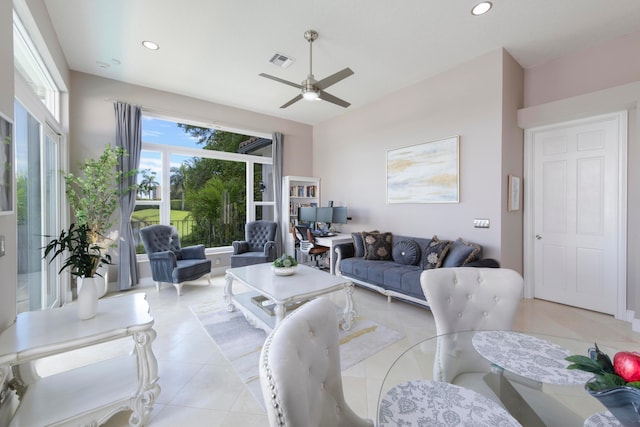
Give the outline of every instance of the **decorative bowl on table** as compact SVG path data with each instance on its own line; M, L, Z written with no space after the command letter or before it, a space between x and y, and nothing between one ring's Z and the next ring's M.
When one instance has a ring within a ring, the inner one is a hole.
M282 276L287 276L295 274L297 268L296 266L290 267L276 267L272 266L272 271L273 271L275 275Z
M623 426L627 427L640 426L640 352L622 351L616 353L612 361L607 354L603 353L595 343L595 349L589 349L589 356L573 355L565 359L573 363L567 367L571 369L576 369L592 373L594 377L585 383L585 391L602 403L619 422Z
M284 276L288 276L296 273L297 266L297 261L289 255L285 254L273 261L271 268L275 275Z
M590 390L588 386L585 386L586 391L592 396L602 403L620 423L623 426L627 427L636 426L640 427L640 389L634 387L624 386L617 387L606 390L600 390L596 391Z

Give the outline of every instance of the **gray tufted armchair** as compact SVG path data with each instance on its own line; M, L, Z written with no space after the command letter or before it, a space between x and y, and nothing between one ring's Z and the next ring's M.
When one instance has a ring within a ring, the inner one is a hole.
M318 298L307 303L284 319L267 338L262 350L259 363L260 381L270 426L277 427L323 426L340 427L374 427L373 421L358 416L347 404L344 397L340 364L338 319L335 305L326 298Z
M211 270L211 260L206 259L203 245L198 245L181 248L178 233L174 227L165 225L153 225L140 229L140 236L149 259L153 279L156 283L157 290L159 291L161 282L173 284L177 291L178 295L182 295L182 287L185 281L192 281L206 276L208 284L210 284L209 277Z
M277 229L277 223L271 221L261 220L247 223L245 230L245 241L232 241L233 249L233 253L231 256L231 267L240 267L249 265L274 261L276 258L276 250L275 241Z

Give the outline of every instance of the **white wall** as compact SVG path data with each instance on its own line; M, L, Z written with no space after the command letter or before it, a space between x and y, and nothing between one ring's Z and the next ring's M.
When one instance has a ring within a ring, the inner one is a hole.
M526 70L524 88L526 107L534 106L587 93L593 92L633 82L640 80L640 31L638 31L556 59Z
M79 162L100 152L107 143L115 144L115 119L113 103L117 100L142 106L146 110L176 118L187 118L207 124L213 124L236 129L269 134L278 131L284 134L285 153L284 158L284 174L306 175L312 167L311 153L312 126L261 114L144 87L133 85L78 72L71 72L70 103L70 115L73 119L70 130L70 164L74 172Z
M512 229L503 229L503 220L506 210L505 170L522 176L522 160L517 156L522 144L521 130L513 131L516 126L516 113L521 93L512 82L522 81L522 69L502 50L497 50L446 72L404 89L342 116L315 126L313 147L314 175L322 178L321 201L347 205L353 219L343 230L354 231L376 229L409 236L430 237L435 234L444 239L462 238L483 244L486 256L505 260L505 266L521 271L521 258L506 256L502 247L502 234L522 234L516 220ZM460 135L460 204L386 204L386 155L388 150L432 141L454 135ZM503 124L504 117L503 81L507 74L507 89L517 94L506 94L511 112L505 115L509 123ZM489 229L473 228L473 218L488 218L492 222ZM516 158L513 170L504 167L503 155L510 161ZM505 137L509 144L520 148L503 150Z
M502 195L508 195L508 176L512 175L523 178L523 155L524 150L523 137L523 130L517 126L517 110L523 106L523 92L524 70L510 55L504 52L504 64L502 80L503 87L502 94L503 107L502 112ZM523 266L523 218L522 191L521 194L521 210L508 212L507 197L503 197L501 209L502 214L501 257L502 264L506 266Z

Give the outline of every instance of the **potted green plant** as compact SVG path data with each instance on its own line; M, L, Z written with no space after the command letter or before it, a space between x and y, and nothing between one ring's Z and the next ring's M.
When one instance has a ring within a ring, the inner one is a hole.
M282 256L273 261L272 266L272 270L274 274L284 276L291 275L295 273L298 262L291 256L287 254L283 254Z
M128 192L136 189L136 185L131 185L122 192L119 188L119 184L126 178L135 175L135 169L125 174L118 167L118 158L127 155L126 150L120 147L113 147L108 144L99 159L86 159L79 167L81 174L77 175L70 173L64 175L66 191L70 207L76 219L76 231L81 230L85 232L90 246L102 248L103 253L114 247L117 239L117 231L109 231L113 225L112 216L118 208L121 197ZM108 283L107 268L97 270L105 263L96 263L89 277L95 277L97 271L97 276L101 278L98 292L100 297L106 293ZM85 274L76 274L77 277Z
M94 233L87 224L78 224L72 223L68 230L63 230L57 238L53 238L45 247L44 258L51 262L59 256L65 257L59 272L69 268L71 275L78 277L78 316L82 319L88 319L95 316L97 309L98 291L96 282L97 270L102 265L107 265L111 263L111 257L106 252L105 248L95 241Z

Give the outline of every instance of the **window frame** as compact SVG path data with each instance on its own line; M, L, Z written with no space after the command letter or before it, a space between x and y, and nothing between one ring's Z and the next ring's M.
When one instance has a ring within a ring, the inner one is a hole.
M142 140L142 151L148 151L159 152L161 156L162 172L160 183L161 191L159 200L140 200L136 198L136 205L159 206L160 224L169 224L171 207L170 198L170 178L171 158L172 154L245 163L246 196L246 222L254 221L256 216L256 206L272 206L275 214L275 200L270 201L254 200L255 187L254 182L254 166L257 164L273 166L273 158L247 154L218 151L147 142ZM263 138L272 139L272 135L262 134L258 132L221 127L185 119L166 116L146 111L143 107L143 117L156 119L212 129L216 131L222 131ZM212 254L231 251L232 245L209 247L205 248L205 254ZM148 258L146 254L137 254L138 259L144 260Z

